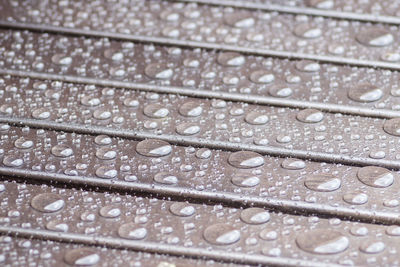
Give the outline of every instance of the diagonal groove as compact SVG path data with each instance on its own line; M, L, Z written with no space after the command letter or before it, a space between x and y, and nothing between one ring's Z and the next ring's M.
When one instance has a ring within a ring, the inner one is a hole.
M92 78L75 76L54 74L26 71L3 69L0 68L0 75L8 75L35 78L35 79L56 80L75 83L79 83L120 88L169 94L176 94L200 98L210 98L221 99L229 101L253 103L254 104L286 107L293 108L311 108L333 113L339 113L346 114L369 117L386 118L393 118L400 117L400 111L384 109L376 109L345 105L307 101L277 98L273 97L254 95L249 95L237 93L220 92L192 89L181 87L153 85L149 84L129 82L114 80Z
M347 65L396 70L400 70L400 64L373 60L366 60L349 58L337 56L316 55L297 52L281 51L259 48L251 48L247 47L222 44L210 43L198 41L190 41L177 39L139 35L126 34L122 33L116 33L94 30L79 29L55 26L34 24L15 22L0 21L0 27L3 28L15 29L45 32L60 34L94 37L101 37L119 40L123 40L150 43L156 43L171 46L177 46L193 48L199 48L217 50L223 50L241 53L292 59L304 59L322 62L332 63L342 65Z

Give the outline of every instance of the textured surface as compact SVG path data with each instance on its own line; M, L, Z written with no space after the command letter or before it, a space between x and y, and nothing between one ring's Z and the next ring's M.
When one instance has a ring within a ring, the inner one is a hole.
M7 266L95 265L172 266L246 266L250 265L319 266L348 265L399 266L400 198L400 105L399 72L400 68L399 1L276 0L96 1L4 1L0 5L0 199L0 262Z

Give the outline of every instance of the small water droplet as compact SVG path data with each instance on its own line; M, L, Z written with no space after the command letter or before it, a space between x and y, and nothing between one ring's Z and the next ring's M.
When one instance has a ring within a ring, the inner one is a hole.
M33 118L42 120L45 119L49 119L51 115L50 111L46 108L37 108L39 109L35 109L32 113L32 116Z
M51 59L54 64L61 65L70 65L72 62L72 58L63 54L54 54Z
M62 144L58 144L60 145L56 145L51 148L51 154L57 157L61 157L64 158L72 156L74 153L72 149L68 145Z
M34 144L33 141L25 139L24 137L21 137L17 139L14 143L15 147L19 148L20 149L28 149L32 147L33 147Z
M193 206L186 203L180 202L176 202L178 203L174 203L170 206L170 210L172 214L183 217L187 217L191 216L195 213L195 209Z
M179 113L184 116L189 117L196 117L201 115L203 110L201 106L196 102L191 101L185 103L179 107Z
M304 109L299 112L296 117L297 119L298 120L305 123L317 123L323 120L324 116L322 112L318 110L314 109Z
M233 52L223 52L225 53L220 53L218 56L217 61L220 65L228 67L235 67L243 65L245 63L245 59L244 56L240 55L239 53Z
M112 143L112 139L109 136L105 135L99 135L95 137L94 142L98 145L110 145Z
M200 159L208 159L210 158L212 154L211 150L210 150L206 148L202 148L198 150L197 150L195 154L196 157Z
M361 205L367 203L368 199L368 197L365 193L357 192L350 192L343 195L343 200L348 203L350 204L357 205Z
M65 262L70 265L81 266L88 266L93 265L99 262L100 258L98 254L94 251L92 249L84 248L77 248L79 249L74 249L69 251L65 254L64 259Z
M176 128L176 132L181 135L193 135L199 133L201 129L200 128L197 124L193 123L181 123L183 124L179 124Z
M169 110L163 106L159 104L152 104L148 105L144 108L143 113L147 116L151 118L164 118L168 116L169 112Z
M162 184L172 185L178 183L178 178L174 175L170 174L166 172L159 172L161 173L157 173L154 177L154 181L155 181Z
M252 187L256 186L260 183L260 179L256 176L251 174L252 173L237 173L232 177L231 182L236 185L242 187Z
M161 63L153 63L146 66L145 70L145 74L149 77L155 79L170 79L173 75L173 70L167 67L165 64Z
M252 72L250 76L250 80L255 83L260 84L267 84L273 82L275 78L274 74L264 70L258 70L253 72Z
M108 160L115 159L117 155L116 151L110 149L105 147L102 147L96 151L96 157L102 160Z
M109 205L110 206L105 206L101 208L99 212L100 216L107 218L115 218L120 216L121 214L121 210L119 208Z
M252 27L255 23L255 21L251 14L243 12L237 12L235 13L230 14L226 16L225 17L225 21L227 25L238 28L248 28Z
M249 208L245 209L241 212L240 217L243 222L250 224L262 224L267 222L270 220L270 216L269 212L261 208Z
M316 72L320 70L320 66L319 63L307 60L303 60L296 63L296 69L303 72Z
M63 222L61 222L57 220L52 220L54 221L51 221L46 224L46 228L49 230L59 232L68 232L69 228L68 224Z
M294 34L299 37L307 39L312 39L320 37L322 34L322 33L321 29L315 27L307 23L302 23L298 25L297 25L294 30Z
M139 227L137 224L133 223L128 223L121 225L118 230L118 232L119 236L126 239L139 240L144 239L147 235L147 229L142 227Z
M251 111L246 115L245 120L248 123L254 125L261 125L266 124L269 120L268 116L264 114L255 111Z
M301 160L292 158L288 158L284 160L281 165L282 167L282 168L290 170L299 170L305 168L305 162Z

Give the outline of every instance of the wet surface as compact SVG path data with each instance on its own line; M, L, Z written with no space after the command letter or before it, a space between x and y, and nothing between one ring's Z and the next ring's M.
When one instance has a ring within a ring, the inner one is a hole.
M398 258L400 231L399 173L400 165L400 98L399 80L400 60L398 20L400 1L286 0L227 1L223 0L140 1L129 3L122 1L4 1L0 8L0 251L0 263L5 265L88 266L132 265L137 266L308 266L400 266Z

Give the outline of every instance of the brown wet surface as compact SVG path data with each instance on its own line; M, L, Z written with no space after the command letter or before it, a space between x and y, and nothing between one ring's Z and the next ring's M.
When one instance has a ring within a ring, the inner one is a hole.
M399 71L400 67L399 2L386 0L350 2L338 0L294 1L235 0L139 1L112 1L4 1L0 7L0 208L0 263L6 266L42 265L110 266L121 265L144 266L314 266L399 266L400 210L399 192L400 146L400 106Z

